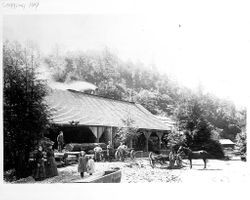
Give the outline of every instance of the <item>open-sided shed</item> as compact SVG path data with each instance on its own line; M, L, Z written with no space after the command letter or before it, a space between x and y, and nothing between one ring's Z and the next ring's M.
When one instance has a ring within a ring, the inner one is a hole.
M48 105L52 114L52 120L54 124L60 126L66 134L66 140L77 140L81 142L103 142L112 141L113 128L118 127L124 127L127 125L123 122L130 118L133 122L131 126L139 129L144 135L146 139L146 150L148 150L148 140L152 132L156 133L160 141L164 132L171 130L171 127L165 124L142 106L133 102L117 100L107 98L72 90L67 90L51 89L46 99Z
M219 139L219 143L221 144L223 148L232 148L232 150L235 146L235 143L233 142L229 139Z

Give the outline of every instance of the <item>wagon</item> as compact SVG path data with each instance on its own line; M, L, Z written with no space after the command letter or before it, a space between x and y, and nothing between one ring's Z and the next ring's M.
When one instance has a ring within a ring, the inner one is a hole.
M169 161L169 155L170 151L166 151L165 154L155 154L152 152L149 153L149 161L152 168L154 168L156 163L159 163L161 165L166 164L167 161Z
M125 158L129 157L133 160L135 156L135 152L133 148L128 148L123 150L123 156L118 150L118 149L116 150L115 155L115 159L118 160L124 161Z
M80 157L80 152L65 152L63 153L59 152L55 152L55 158L57 165L57 167L66 166L70 164L77 163L78 161L79 155Z
M95 174L92 175L82 179L74 180L73 183L119 183L121 182L121 178L122 174L120 168L116 168L109 170Z
M107 150L103 150L102 153L102 157L104 161L110 161L115 160L115 156L116 150L114 149L110 149L109 156L107 155L107 151L109 150L105 149Z
M124 150L124 153L123 158L120 154L117 150L118 149L111 149L109 157L107 155L107 150L103 150L102 153L102 157L104 161L109 161L116 160L116 161L120 160L124 161L125 158L129 158L134 159L135 155L136 152L131 148L127 148L129 149Z

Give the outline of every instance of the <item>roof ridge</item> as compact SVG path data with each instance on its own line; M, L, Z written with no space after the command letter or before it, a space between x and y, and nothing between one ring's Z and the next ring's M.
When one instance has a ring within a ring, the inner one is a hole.
M110 100L124 102L125 103L136 104L136 103L131 101L121 100L110 98L103 96L92 94L90 94L79 91L71 89L67 89L67 91L74 92L75 93L79 93L83 95L90 96L98 98L101 98Z

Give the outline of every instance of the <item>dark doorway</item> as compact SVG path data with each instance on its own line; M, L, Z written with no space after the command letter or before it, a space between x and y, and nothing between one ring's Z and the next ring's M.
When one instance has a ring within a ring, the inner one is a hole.
M159 150L159 138L155 132L152 132L149 138L149 145L148 143L149 147L148 146L149 150L149 151L153 151L154 152Z
M146 143L146 139L143 133L141 133L136 139L134 143L135 143L134 148L134 149L138 151L141 150L145 150Z
M91 130L86 126L58 126L57 128L49 133L48 137L56 143L56 147L57 145L57 140L56 142L57 134L58 136L60 130L62 130L64 134L64 140L65 144L72 143L94 143L96 138L95 137Z
M100 143L106 143L107 144L109 140L108 134L108 130L106 128L103 133L102 134L102 135L99 140Z
M91 130L88 127L84 126L80 126L74 127L71 126L67 127L63 127L62 130L64 133L65 144L70 143L94 143L95 141L95 137Z

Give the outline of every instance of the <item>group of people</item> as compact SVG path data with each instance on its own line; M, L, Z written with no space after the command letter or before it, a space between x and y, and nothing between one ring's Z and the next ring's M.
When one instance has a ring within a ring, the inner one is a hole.
M125 144L121 143L120 143L119 147L117 149L117 153L119 158L123 161L125 157L127 148L128 148ZM99 146L101 145L97 145L94 149L94 157L96 162L97 160L97 162L102 160L102 158L103 154L102 156L103 151L101 147ZM114 154L114 149L111 142L109 140L107 147L106 159L109 161L113 160L112 159L113 154L112 156L113 152Z
M34 158L35 163L34 167L33 174L34 179L38 181L58 175L58 172L56 163L53 148L52 150L52 144L47 147L46 152L40 144ZM102 161L102 148L98 144L94 149L94 156L90 155L86 155L85 151L81 151L78 161L78 171L83 179L85 171L91 176L95 171L95 161ZM169 157L169 167L174 168L176 162L177 167L182 167L182 160L181 156L179 152L175 152L172 148ZM117 154L119 154L120 160L124 160L127 147L125 144L121 143L117 149ZM57 138L58 144L58 151L61 152L63 144L63 134L61 131ZM107 158L111 158L111 152L113 149L112 143L109 140L107 147Z
M46 151L44 151L42 145L39 145L36 154L35 152L34 161L33 176L36 181L40 181L46 178L51 178L49 177L57 176L58 174L57 166L55 161L54 152L52 148L52 144L51 144Z
M32 175L36 181L40 181L46 179L44 178L48 178L59 175L58 174L58 172L54 154L54 152L51 145L45 150L42 145L39 145L37 151L34 156L33 175ZM79 171L81 177L83 178L84 177L84 173L86 172L90 175L94 174L95 168L95 161L101 161L103 154L102 156L103 151L100 145L98 145L93 149L94 153L94 156L90 155L86 155L85 151L81 151L80 154L78 161L78 173ZM58 137L57 135L58 152L62 152L63 147L64 143L64 138L63 133L64 132L60 131ZM107 157L110 162L111 160L113 148L112 144L109 140L107 147ZM125 149L128 147L122 143L121 143L117 150L122 158L124 158L125 154Z
M172 148L169 154L169 168L174 168L175 164L175 162L178 168L182 167L182 162L181 153L177 152L176 154L176 151L173 149Z
M51 144L45 152L40 144L38 147L37 153L35 155L35 166L33 171L33 175L34 179L38 181L58 175L57 166L55 161L54 152ZM94 156L86 155L85 151L81 151L80 154L78 161L78 173L79 171L81 177L83 178L84 177L84 173L86 172L90 175L94 174L95 168L95 161L101 161L103 154L102 156L103 151L100 145L98 145L93 149L94 153ZM64 132L60 131L58 137L57 135L58 152L62 152L63 147L64 143L64 138L63 133ZM125 151L128 147L122 143L121 143L117 150L121 158L125 158ZM107 147L107 157L110 162L111 160L113 148L112 144L109 140Z
M83 151L80 152L80 156L78 162L78 172L79 172L81 177L83 178L84 177L84 173L86 172L90 175L92 175L95 171L95 161L101 161L102 159L102 151L103 151L100 145L99 144L93 149L94 153L94 156L86 155L87 154ZM120 143L120 145L117 150L120 154L120 155L123 159L125 155L125 151L127 148L127 146L122 143ZM111 152L113 149L112 143L109 140L107 147L107 156L110 161L111 156Z
M93 149L94 153L95 162L96 160L97 162L102 160L104 155L103 154L103 150L99 144ZM106 158L109 162L110 161L112 160L112 156L114 149L112 144L111 141L108 141L107 149L106 154Z
M126 151L128 147L124 144L123 145L122 141L117 149L117 153L120 155L118 155L121 161L124 161L126 153Z
M78 162L78 171L80 174L81 178L85 177L84 176L85 171L86 172L90 175L92 175L95 171L95 163L93 159L93 156L87 156L85 152L81 150L80 155Z

